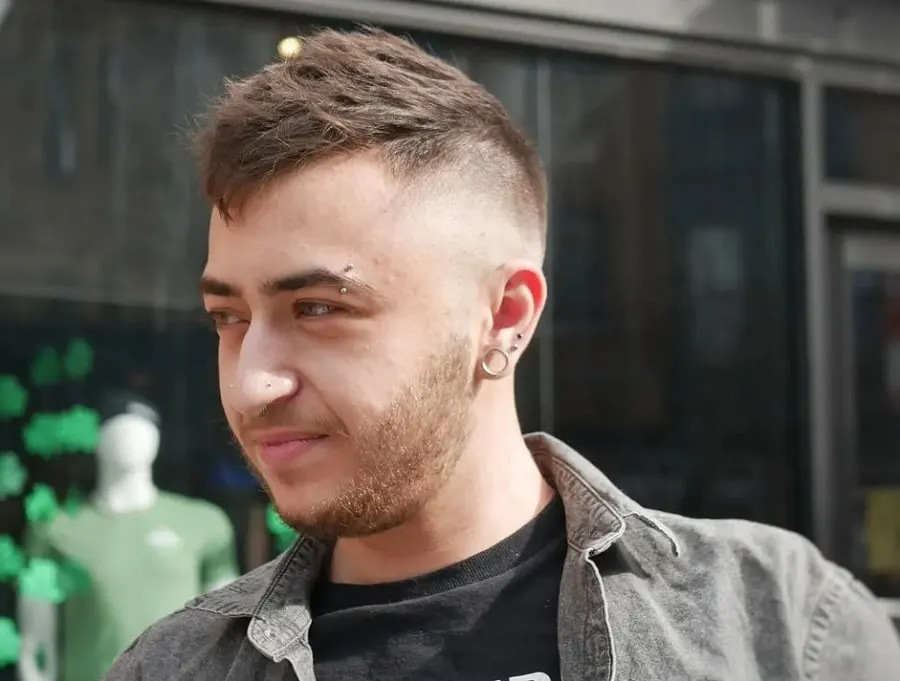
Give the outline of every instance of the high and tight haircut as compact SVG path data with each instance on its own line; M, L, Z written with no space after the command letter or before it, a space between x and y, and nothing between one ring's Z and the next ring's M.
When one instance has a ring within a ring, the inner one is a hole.
M546 177L537 151L494 96L455 67L430 54L406 39L377 28L363 27L352 31L322 30L299 38L300 48L292 55L265 67L247 78L227 81L224 94L212 103L194 138L204 195L226 220L235 218L248 201L287 175L331 158L366 153L375 154L395 179L412 184L443 173L470 183L508 206L524 229L539 238L542 251L546 236Z

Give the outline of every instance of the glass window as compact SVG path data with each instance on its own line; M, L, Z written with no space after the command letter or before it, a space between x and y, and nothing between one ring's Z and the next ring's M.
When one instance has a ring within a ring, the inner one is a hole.
M745 517L789 526L797 522L791 500L799 445L796 393L798 318L794 278L800 224L797 197L795 93L787 84L554 55L551 63L552 141L550 145L553 243L552 312L554 431L585 453L642 503L692 515Z
M870 92L839 89L829 89L825 91L824 106L825 119L824 132L826 178L832 180L868 183L895 186L900 185L900 97L882 95Z
M155 454L152 479L166 495L142 511L154 528L133 533L91 555L125 562L149 550L164 552L141 567L165 565L165 573L179 578L141 580L166 592L143 603L173 611L192 595L267 561L280 547L264 496L233 446L218 403L214 338L200 321L196 279L205 257L207 209L200 198L184 134L205 101L220 91L223 77L242 75L273 59L279 37L296 30L296 19L158 3L92 3L90 13L70 2L13 1L0 24L0 88L5 105L0 108L0 303L3 318L0 351L0 616L13 617L18 596L51 597L52 581L16 581L48 557L63 571L70 557L91 575L91 564L62 545L53 528L71 520L91 542L99 515L91 513L102 457L97 456L99 419L138 413L160 422L158 447L142 436L141 456ZM59 608L62 656L80 628L71 626L82 582L67 580L66 605ZM103 666L101 657L61 661L67 674L72 664ZM138 630L166 612L158 610L132 622ZM113 391L127 391L131 397L109 404ZM117 447L118 456L137 456L138 448ZM138 631L116 631L125 645ZM82 675L97 678L101 673L92 667Z
M900 457L897 453L900 442L900 258L900 240L884 229L896 230L899 225L842 217L829 219L829 226L843 237L839 269L834 270L836 294L840 292L839 303L833 313L836 319L834 346L838 353L835 366L842 385L838 415L846 421L835 424L838 479L833 500L839 511L835 525L836 550L838 559L853 570L875 593L895 606L900 602Z

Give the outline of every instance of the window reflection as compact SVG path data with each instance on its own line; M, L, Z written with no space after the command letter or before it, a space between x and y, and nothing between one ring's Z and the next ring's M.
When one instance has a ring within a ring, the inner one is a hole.
M796 94L781 84L698 73L560 58L552 62L552 224L554 244L553 313L555 432L585 452L643 502L688 514L740 516L791 525L790 494L797 443L791 391L795 356L796 312L788 309L793 236L800 228L788 194L795 185L792 117Z
M850 302L852 310L852 324L855 409L855 468L859 478L853 496L858 501L854 513L858 520L852 567L879 596L900 599L900 458L897 454L900 443L900 275L878 271L856 270L850 276Z
M900 185L900 97L879 95L875 93L840 89L828 89L825 94L824 106L825 118L824 134L826 177L833 180L870 183L894 186Z

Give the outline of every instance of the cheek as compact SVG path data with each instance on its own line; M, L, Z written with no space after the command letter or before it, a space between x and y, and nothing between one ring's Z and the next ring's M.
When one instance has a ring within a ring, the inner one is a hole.
M221 403L223 408L223 412L230 429L235 438L237 438L240 431L239 429L240 423L240 415L238 411L229 406L227 395L227 389L220 387L221 397Z
M236 432L236 427L238 423L239 413L232 405L234 398L234 361L230 352L224 346L220 340L218 348L218 384L220 396L220 401L226 419L233 432Z
M409 369L381 348L371 348L364 352L348 354L333 352L310 356L308 361L301 361L298 368L306 384L329 408L342 418L346 416L352 418L355 412L370 413L380 411L394 396L398 388L405 383Z

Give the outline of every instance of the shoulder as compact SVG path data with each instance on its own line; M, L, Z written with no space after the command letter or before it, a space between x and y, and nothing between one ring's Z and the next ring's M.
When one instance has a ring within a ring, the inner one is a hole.
M198 596L186 604L185 611L207 613L227 618L250 618L259 611L260 604L270 588L284 561L291 557L286 553L245 574L220 588Z
M185 679L200 681L225 678L234 658L237 654L246 638L248 619L226 617L206 611L186 608L170 615L154 624L136 639L126 651L121 654L105 677L103 681L178 681Z
M118 659L104 681L165 680L186 679L199 680L224 678L231 664L247 642L247 628L276 571L278 563L277 559L244 575L226 586L193 599L182 609L160 620L148 628Z
M659 563L671 578L689 569L698 577L701 573L711 585L744 593L749 600L778 598L778 603L791 605L792 616L802 619L810 618L820 603L823 593L836 580L846 580L850 575L825 558L812 542L798 533L772 526L744 520L714 520L690 518L667 513L650 511L650 515L671 531L678 543L680 556L676 560Z
M693 564L699 563L728 571L739 570L742 576L749 580L771 581L783 584L786 589L805 589L809 586L820 584L834 577L838 568L826 559L810 540L796 532L752 521L695 519L662 512L649 513L671 530L677 539L684 559Z
M865 681L888 678L887 669L900 669L900 642L889 618L869 590L850 573L827 559L810 540L794 532L754 522L735 520L700 520L659 512L648 512L648 516L665 526L677 540L681 554L675 561L653 561L664 573L665 581L678 583L696 596L702 590L718 603L731 602L748 614L754 630L769 635L780 628L778 635L800 652L805 678L827 680L849 678Z

